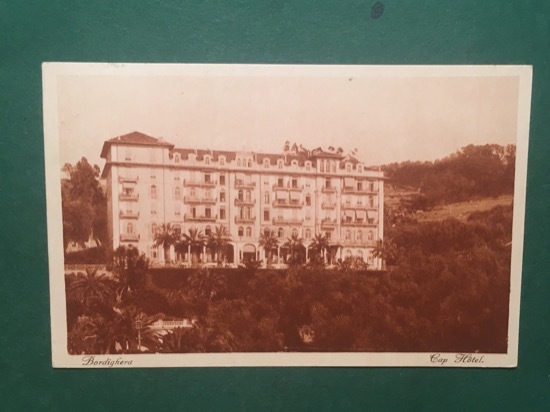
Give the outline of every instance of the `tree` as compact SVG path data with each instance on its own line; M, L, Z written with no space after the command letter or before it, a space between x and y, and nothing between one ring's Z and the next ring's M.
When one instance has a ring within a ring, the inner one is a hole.
M227 246L231 240L231 238L225 225L219 225L221 226L216 226L213 232L211 232L207 239L207 244L210 249L214 251L216 258L219 267L225 259L225 257Z
M272 262L273 251L278 245L278 239L276 236L274 231L267 232L263 232L260 237L259 242L260 247L262 247L266 253L267 257L267 266L271 268Z
M68 299L77 301L81 303L85 309L85 312L92 312L97 310L98 306L105 305L114 304L114 294L109 281L104 274L99 274L97 269L86 268L86 273L79 272L71 282L68 288Z
M116 249L113 255L113 263L112 268L119 282L119 290L121 294L125 291L135 290L143 286L146 274L149 264L147 259L144 254L140 254L137 248L136 248L131 245L127 247L120 246Z
M188 230L188 234L184 234L183 237L184 237L183 241L185 245L190 246L192 257L193 265L197 264L199 260L199 256L205 243L205 237L199 229L195 228L191 228Z
M299 238L297 234L292 234L290 238L284 243L283 247L287 248L291 256L288 262L290 264L300 264L299 257L301 251L302 253L304 246L301 238Z
M154 247L162 246L164 251L164 256L165 262L170 262L170 247L176 243L177 237L174 230L170 224L162 224L154 234Z
M322 262L322 257L324 252L328 251L329 245L328 240L324 234L318 233L313 239L310 248L313 253L310 259L318 262Z
M107 220L106 198L99 181L100 171L98 165L91 166L84 156L75 166L68 163L64 165L62 169L66 177L61 180L64 245L66 249L69 242L73 241L84 247L86 242L92 237L98 245L102 245L107 239Z

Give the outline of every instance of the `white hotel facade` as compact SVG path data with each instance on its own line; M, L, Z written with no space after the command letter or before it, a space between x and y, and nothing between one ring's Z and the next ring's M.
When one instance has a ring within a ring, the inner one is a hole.
M383 238L384 188L382 171L367 168L355 158L319 148L311 151L298 150L275 154L229 151L181 149L165 141L136 132L105 141L100 156L107 160L101 177L106 180L109 240L114 248L123 245L133 245L146 254L154 264L162 264L164 259L163 247L155 247L155 230L168 223L176 232L187 233L189 228L196 228L207 234L219 225L225 225L231 238L227 263L234 266L244 259L254 258L266 262L266 254L259 244L260 234L272 230L279 239L279 247L274 255L274 263L282 265L287 257L281 247L289 237L296 233L302 239L307 259L308 247L317 233L325 234L332 245L338 246L336 258L357 257L368 263L370 268L381 269L382 261L371 254L377 241ZM190 262L190 255L176 256L172 246L170 257L172 261ZM205 250L201 256L203 262L211 261L213 256Z

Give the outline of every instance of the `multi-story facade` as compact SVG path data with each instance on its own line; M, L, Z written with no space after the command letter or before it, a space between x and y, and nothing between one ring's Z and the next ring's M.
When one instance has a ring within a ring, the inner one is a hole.
M134 245L155 263L163 263L165 255L161 247L155 247L155 234L162 225L168 225L178 233L188 233L189 228L196 228L206 235L220 225L225 225L231 238L229 250L225 257L227 264L236 264L245 259L256 259L266 261L266 253L259 245L260 234L272 231L279 239L279 246L272 256L274 263L283 265L289 253L282 245L294 234L302 239L306 260L313 237L320 233L326 235L338 258L356 257L364 260L371 268L380 269L383 262L372 254L376 242L383 237L384 188L382 171L367 168L355 158L318 148L311 151L301 150L289 150L279 154L255 153L251 152L181 149L161 139L157 139L138 132L134 132L105 141L100 155L107 160L102 175L106 182L108 205L108 231L113 248L123 245ZM185 263L191 261L189 254L177 255L171 247L170 260ZM211 261L213 257L205 249L201 255L202 261Z

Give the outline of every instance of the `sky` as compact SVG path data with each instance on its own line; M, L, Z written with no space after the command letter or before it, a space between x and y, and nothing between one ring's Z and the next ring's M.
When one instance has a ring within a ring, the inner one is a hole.
M433 160L444 157L469 144L512 144L516 140L519 84L518 78L511 76L467 76L461 77L360 75L356 73L324 76L322 72L312 76L296 73L257 75L214 73L202 74L196 71L187 74L153 75L140 73L68 75L59 76L57 86L60 156L62 163L74 163L84 156L92 163L103 167L100 151L105 140L134 131L139 131L182 147L280 153L286 140L300 144L307 148L341 146L346 152L358 148L357 157L368 165L377 165L408 160Z

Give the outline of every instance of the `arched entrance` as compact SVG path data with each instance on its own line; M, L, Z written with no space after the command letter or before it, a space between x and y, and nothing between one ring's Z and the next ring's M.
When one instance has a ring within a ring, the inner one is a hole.
M243 246L242 253L243 261L247 262L256 260L256 248L254 245L250 244L246 244Z

